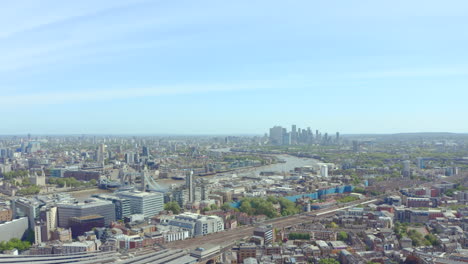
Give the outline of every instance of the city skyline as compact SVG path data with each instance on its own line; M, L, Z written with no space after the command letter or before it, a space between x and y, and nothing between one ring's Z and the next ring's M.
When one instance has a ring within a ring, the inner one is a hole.
M2 119L0 134L202 134L210 135L263 134L271 125L295 123L299 126L346 134L379 134L417 132L445 132L468 133L468 126L465 122L468 73L465 27L468 21L464 13L468 3L461 1L406 1L354 2L342 1L335 3L302 1L286 4L273 1L221 3L215 1L172 3L157 3L149 1L82 1L73 3L52 1L3 3L0 12L0 113Z

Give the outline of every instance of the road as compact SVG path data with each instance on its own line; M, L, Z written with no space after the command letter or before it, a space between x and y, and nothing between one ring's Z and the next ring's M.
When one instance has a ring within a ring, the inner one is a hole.
M185 240L176 241L165 244L166 248L181 249L194 249L203 245L211 244L212 245L228 245L234 242L253 235L254 226L242 226L235 229L231 229L201 237L193 238ZM350 203L345 207L339 208L333 208L318 210L308 213L302 213L302 214L285 217L277 218L265 221L263 224L272 224L275 228L282 229L282 228L299 224L312 221L319 218L327 217L331 214L337 213L336 211L361 204L378 201L374 198L366 198L365 200L361 200Z

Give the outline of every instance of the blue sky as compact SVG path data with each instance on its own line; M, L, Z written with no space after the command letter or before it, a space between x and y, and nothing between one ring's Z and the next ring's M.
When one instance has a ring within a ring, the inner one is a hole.
M18 0L0 3L0 134L32 133L39 134L94 134L170 133L183 134L262 134L274 125L306 127L332 133L381 133L439 131L468 132L468 50L468 3L464 1L399 0L365 1L274 1L270 0L246 1L145 1L125 0L93 1Z

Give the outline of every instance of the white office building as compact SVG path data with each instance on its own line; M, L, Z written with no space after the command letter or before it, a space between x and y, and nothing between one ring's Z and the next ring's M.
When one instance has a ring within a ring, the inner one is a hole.
M320 173L321 177L327 178L328 176L328 165L324 164L320 166Z
M146 217L151 217L156 215L163 210L164 202L164 197L162 193L156 192L151 192L130 191L120 192L116 194L121 198L129 200L131 205L131 210L132 214L142 214Z
M207 234L219 232L224 230L224 223L223 219L217 216L209 216L191 213L182 213L184 214L177 215L174 219L170 220L168 224L172 226L176 226L188 231L191 237L195 237L207 235Z

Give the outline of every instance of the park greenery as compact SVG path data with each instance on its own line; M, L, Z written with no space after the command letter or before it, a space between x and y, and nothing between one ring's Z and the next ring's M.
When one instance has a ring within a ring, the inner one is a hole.
M446 190L444 194L447 196L452 197L453 197L454 193L454 192L459 191L464 191L468 190L468 188L463 186L464 185L458 185L456 188L452 189L450 189Z
M366 192L366 190L362 187L355 187L353 190L354 194L355 193L365 194Z
M358 200L359 200L359 198L355 196L345 196L345 197L338 199L337 200L338 203L347 203L352 202Z
M20 241L22 240L15 238L13 238L6 242L4 241L0 242L0 252L7 250L11 250L16 249L19 251L23 251L28 249L31 247L31 243L28 241Z
M319 259L321 260L317 263L322 264L339 264L341 263L336 260L332 258L322 258L324 259Z
M396 222L394 228L395 233L399 239L406 237L410 238L412 241L413 246L417 247L420 246L427 246L431 245L433 246L437 246L439 245L439 241L438 241L436 236L430 233L424 236L421 233L414 229L411 229L408 223L404 223Z
M289 233L288 238L291 240L310 240L310 234L306 233Z
M39 194L41 189L39 186L35 185L31 185L27 187L25 187L21 189L16 193L19 195L32 195Z
M343 241L347 241L349 237L347 233L345 231L341 231L337 233L337 240Z
M181 209L178 203L174 201L170 201L172 202L169 202L165 204L164 205L164 210L171 211L175 214L179 214L181 211Z
M28 171L24 170L16 170L18 171L13 171L2 173L3 178L6 180L10 180L18 178L24 178L28 176L29 175Z
M245 198L241 200L241 204L239 208L240 211L248 214L249 215L265 215L270 218L281 216L286 216L296 214L300 212L301 208L294 203L290 201L283 197L276 197L270 196L266 198L255 197L251 197ZM280 212L279 214L275 206L279 205Z
M227 155L223 157L223 161L226 162L247 161L259 161L263 162L264 161L260 156L248 155Z
M221 210L226 211L230 210L232 209L231 205L227 202L225 202L220 208Z
M93 179L87 182L81 181L76 180L74 177L66 178L59 178L49 177L48 179L48 183L50 184L57 185L62 188L63 187L67 186L68 187L75 187L73 188L80 187L91 187L96 185L97 183L97 181Z

